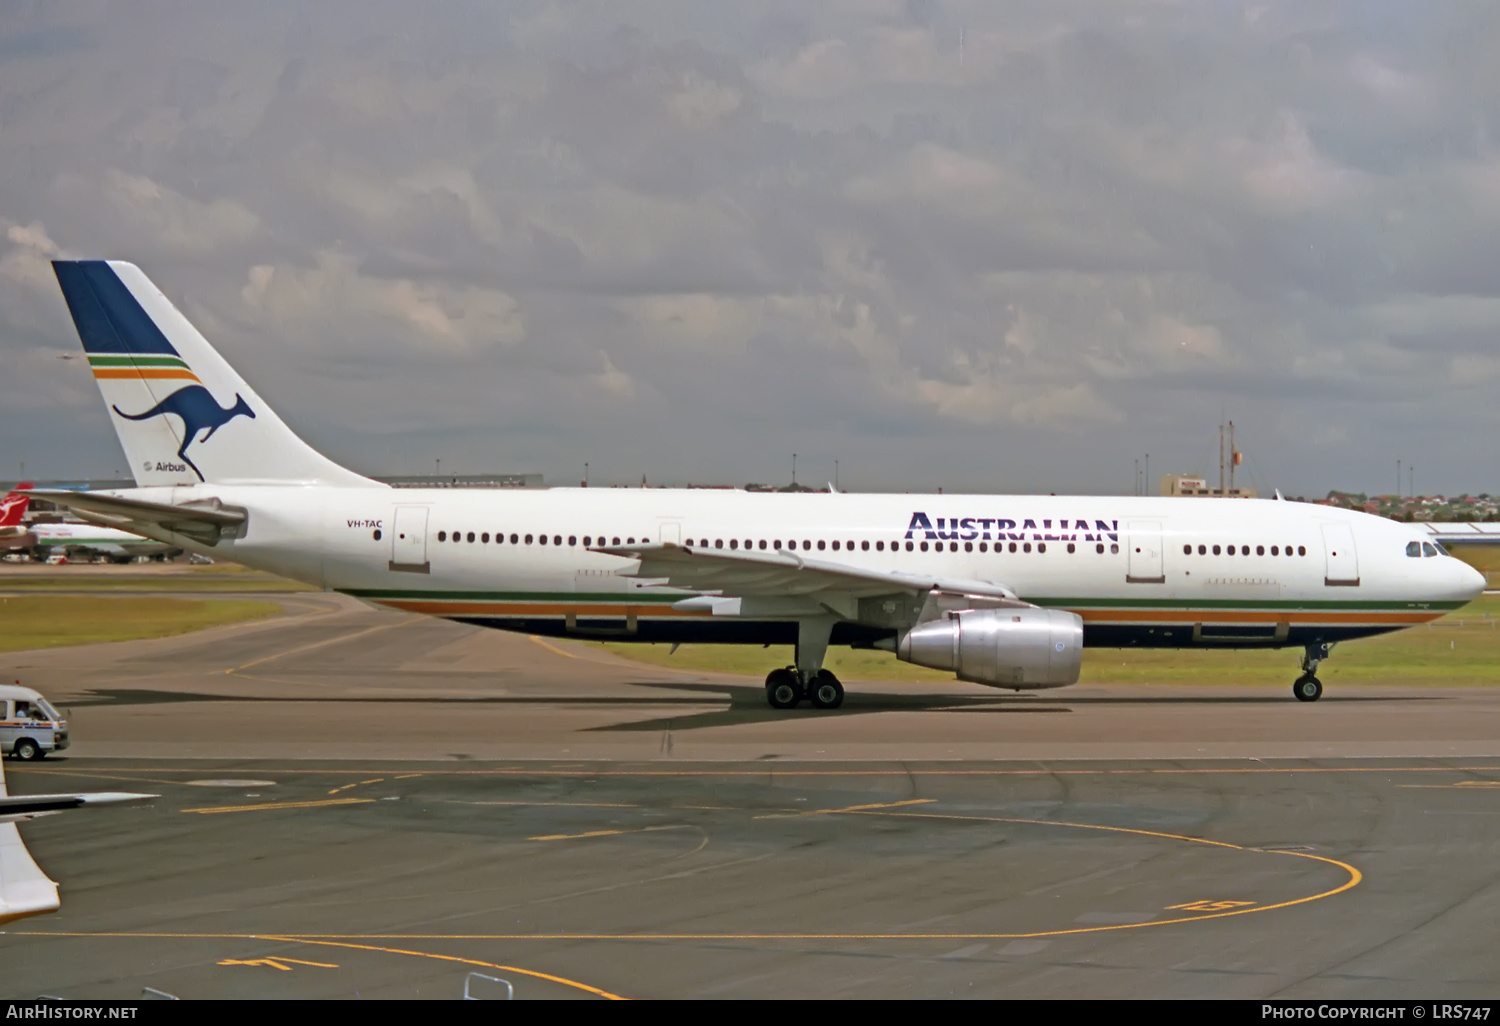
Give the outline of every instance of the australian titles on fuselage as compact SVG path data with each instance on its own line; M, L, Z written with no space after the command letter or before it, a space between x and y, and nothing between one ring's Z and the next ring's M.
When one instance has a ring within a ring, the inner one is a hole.
M935 522L926 512L917 511L912 514L904 538L908 540L919 534L925 540L976 541L1085 542L1119 542L1119 519L1109 520L1080 518L1057 518L1056 528L1052 518L1022 518L1021 522L1008 518L964 517L937 517Z

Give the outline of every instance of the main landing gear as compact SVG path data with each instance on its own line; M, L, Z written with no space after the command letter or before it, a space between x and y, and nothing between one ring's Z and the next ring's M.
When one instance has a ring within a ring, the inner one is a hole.
M1307 645L1301 665L1304 672L1293 684L1293 693L1297 700L1304 702L1315 702L1322 696L1323 686L1315 674L1320 663L1329 658L1331 645L1322 643Z
M767 702L774 709L793 709L805 699L815 708L826 709L840 708L844 698L844 688L835 675L826 669L820 670L810 682L802 683L794 666L772 671L766 679Z
M799 621L798 640L796 648L796 665L775 670L768 674L765 685L768 704L774 709L793 709L805 699L818 709L838 709L844 700L844 688L835 675L821 666L826 651L834 619L819 617Z

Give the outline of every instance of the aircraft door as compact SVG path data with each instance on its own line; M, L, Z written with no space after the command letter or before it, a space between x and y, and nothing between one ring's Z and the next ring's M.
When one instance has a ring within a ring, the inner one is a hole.
M430 573L430 564L427 554L427 526L429 510L424 506L397 506L390 527L391 553L388 569L397 572Z
M1164 565L1160 522L1127 522L1127 583L1165 583Z
M1325 553L1325 586L1359 586L1360 580L1355 542L1351 528L1343 524L1323 524L1322 529Z
M659 541L664 544L681 544L681 523L676 521L661 522Z

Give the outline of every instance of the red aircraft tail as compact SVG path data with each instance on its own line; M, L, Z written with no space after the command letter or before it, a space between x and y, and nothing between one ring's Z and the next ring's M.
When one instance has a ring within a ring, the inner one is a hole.
M20 526L24 515L29 505L30 497L13 491L0 500L0 528ZM17 485L17 490L25 490L34 487L33 482L22 482Z

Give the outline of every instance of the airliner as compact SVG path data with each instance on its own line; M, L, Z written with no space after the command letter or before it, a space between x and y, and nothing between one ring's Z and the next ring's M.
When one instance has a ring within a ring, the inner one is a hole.
M1076 683L1086 647L1301 649L1295 698L1315 702L1324 690L1315 673L1335 644L1433 621L1480 595L1485 579L1412 526L1357 512L1284 501L1234 498L776 493L707 490L560 488L530 491L392 489L334 463L299 439L135 265L113 261L56 261L54 270L138 487L89 493L33 491L87 520L357 597L372 604L492 628L565 638L794 645L793 664L769 669L766 698L773 708L838 708L845 688L823 664L829 645L882 649L909 663L951 672L964 681L1020 691Z
M30 501L31 483L21 483L0 502L0 550L55 550L96 552L117 561L128 561L134 557L170 553L171 546L120 530L83 523L34 523L28 526L21 523Z

